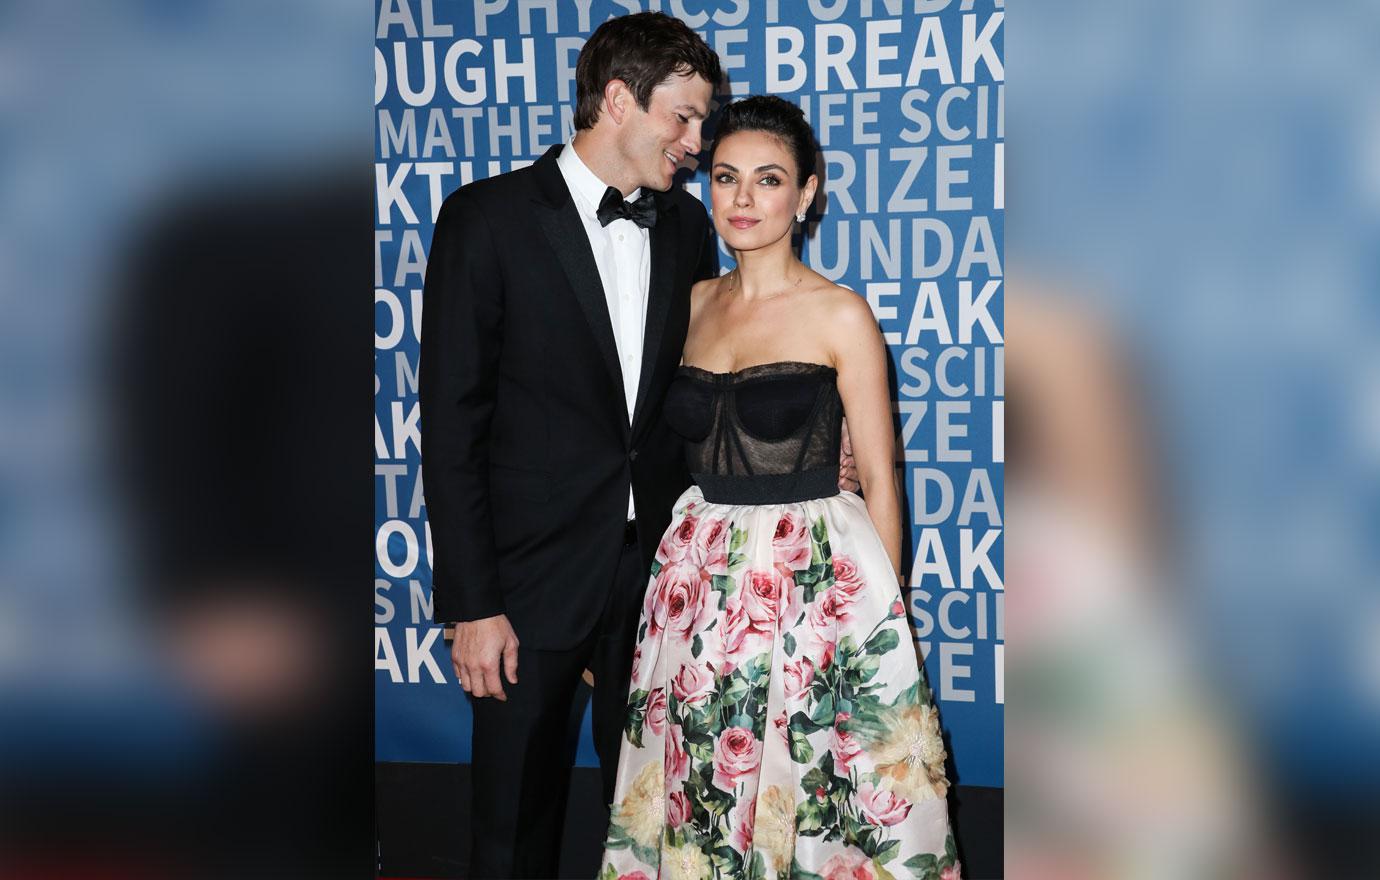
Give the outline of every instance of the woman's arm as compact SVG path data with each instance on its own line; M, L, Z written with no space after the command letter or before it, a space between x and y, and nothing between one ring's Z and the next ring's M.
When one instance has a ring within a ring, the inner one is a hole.
M901 562L901 522L898 491L895 480L894 435L885 343L866 300L851 291L841 290L828 325L831 336L830 345L838 375L838 386L844 407L860 484L869 515L898 574Z

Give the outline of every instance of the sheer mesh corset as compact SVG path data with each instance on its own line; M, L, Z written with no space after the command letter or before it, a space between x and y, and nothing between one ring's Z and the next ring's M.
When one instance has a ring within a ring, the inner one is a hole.
M663 411L668 424L686 440L688 467L706 500L712 503L741 504L788 503L836 495L842 412L834 368L819 364L775 361L730 373L714 373L695 367L683 366L667 392Z

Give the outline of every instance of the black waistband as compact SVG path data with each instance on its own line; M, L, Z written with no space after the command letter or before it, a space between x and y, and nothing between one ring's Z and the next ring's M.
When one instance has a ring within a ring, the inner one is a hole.
M832 466L793 474L771 475L739 475L693 474L693 479L701 489L706 501L718 504L769 504L790 503L830 497L838 494L838 470Z

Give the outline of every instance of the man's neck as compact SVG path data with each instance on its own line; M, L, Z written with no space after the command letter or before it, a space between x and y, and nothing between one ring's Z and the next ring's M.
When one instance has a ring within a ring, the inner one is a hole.
M594 175L607 186L615 187L626 197L638 189L637 185L622 178L618 171L618 153L613 144L609 143L594 129L577 131L572 142L572 147L579 158Z

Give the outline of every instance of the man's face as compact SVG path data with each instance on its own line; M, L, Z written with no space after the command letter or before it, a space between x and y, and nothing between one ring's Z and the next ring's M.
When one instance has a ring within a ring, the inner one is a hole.
M695 74L673 76L654 89L646 112L634 104L623 128L622 150L630 178L635 185L658 191L669 190L678 165L686 156L698 153L702 147L701 127L708 114L713 91L712 85Z

